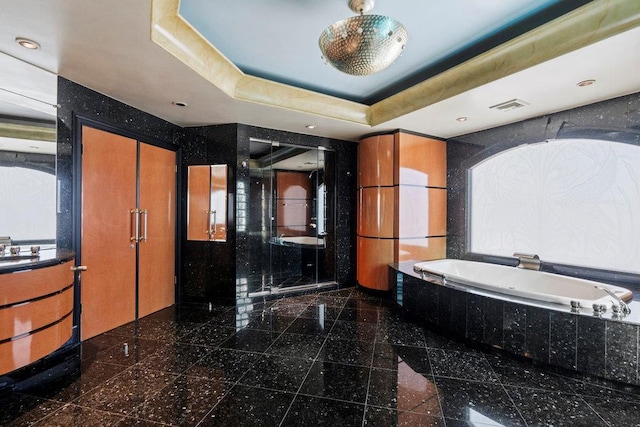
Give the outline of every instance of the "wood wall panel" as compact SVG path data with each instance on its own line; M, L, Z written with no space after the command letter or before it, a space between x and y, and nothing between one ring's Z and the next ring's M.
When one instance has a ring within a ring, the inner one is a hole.
M81 262L88 268L81 276L82 313L81 318L82 341L135 319L136 245L131 240L134 222L131 210L136 208L137 140L83 126L82 141L83 146L82 165L82 225Z
M395 244L394 249L394 260L389 262L422 261L442 259L446 258L446 237L430 237L432 238L410 239L398 239L394 240Z
M359 202L358 219L357 223L358 227L358 235L369 237L379 237L390 238L394 237L394 232L395 192L395 187L371 187L358 189L360 198Z
M388 264L393 262L394 246L394 239L374 239L363 237L357 237L357 283L370 289L384 291L388 290L389 280Z
M315 194L312 189L312 182L308 172L295 172L275 171L276 191L276 232L278 236L282 235L287 236L301 236L310 234L309 225L311 222L311 204Z
M60 322L48 328L43 329L33 334L17 339L0 344L0 375L13 371L27 365L48 355L62 346L72 336L73 316L69 315Z
M9 274L0 274L0 305L6 305L21 302L60 291L67 286L73 284L74 278L71 269L75 261L69 261L58 265L50 267L31 270L20 271Z
M360 141L358 147L358 176L357 183L358 187L383 186L389 186L393 185L394 175L394 135L379 135L366 138Z
M442 236L446 235L447 190L438 188L430 188L401 185L397 187L396 196L397 218L396 229L393 237L406 238L437 236Z
M140 144L140 209L147 211L146 225L143 223L142 228L146 228L147 238L139 243L139 269L138 288L139 304L138 308L139 318L172 305L175 301L175 264L176 156L175 152L146 144Z
M394 184L407 184L434 187L446 188L446 142L439 140L403 133L395 133L395 156L396 162L394 172Z
M63 292L55 294L51 297L0 309L0 341L27 333L51 324L62 318L73 310L73 287L70 287Z
M309 177L309 172L295 172L275 171L276 187L276 197L280 199L312 199L316 195L312 193L311 184L311 180Z

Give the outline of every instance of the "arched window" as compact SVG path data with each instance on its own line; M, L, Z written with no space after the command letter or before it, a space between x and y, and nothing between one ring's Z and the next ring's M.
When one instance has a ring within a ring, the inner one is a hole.
M640 146L600 140L580 139L560 139L519 146L499 153L472 167L470 173L469 251L473 253L511 257L515 252L536 253L542 260L555 263L618 271L640 273Z

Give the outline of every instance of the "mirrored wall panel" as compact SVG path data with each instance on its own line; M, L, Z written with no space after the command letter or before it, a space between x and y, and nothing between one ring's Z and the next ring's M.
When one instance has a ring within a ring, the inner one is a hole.
M0 243L8 245L55 244L56 234L57 191L56 170L56 153L57 149L56 130L57 79L55 75L9 56L0 53Z

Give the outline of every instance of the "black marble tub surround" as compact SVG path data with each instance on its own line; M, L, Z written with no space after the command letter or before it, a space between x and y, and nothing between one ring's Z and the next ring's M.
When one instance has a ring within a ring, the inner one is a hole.
M580 313L571 313L570 309L542 303L534 305L508 297L493 297L477 291L456 289L442 285L435 280L423 279L413 271L413 263L395 264L392 269L402 310L407 316L419 322L429 324L457 338L503 350L534 361L634 385L640 385L640 372L638 368L638 353L639 325L632 319L614 319L610 313L595 318L586 308Z
M561 370L552 373L519 361L485 353L406 320L391 301L352 288L255 304L253 309L244 308L250 319L245 328L236 327L240 307L214 306L207 310L194 306L175 306L82 343L82 373L65 377L56 382L0 397L0 425L64 425L101 426L158 425L191 426L483 426L634 426L640 424L640 389Z

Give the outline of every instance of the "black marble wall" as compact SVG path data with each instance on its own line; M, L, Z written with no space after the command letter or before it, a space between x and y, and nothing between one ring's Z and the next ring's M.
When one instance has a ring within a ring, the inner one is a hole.
M59 247L75 249L74 244L74 218L78 219L79 211L73 190L78 181L74 181L75 166L74 157L74 140L78 118L86 119L137 135L140 140L150 140L159 141L169 144L178 144L174 139L174 133L180 128L172 124L61 77L58 77L58 88L57 141L57 178L60 183L59 205L60 209L57 220L57 243Z
M181 244L181 302L213 302L233 304L235 300L235 285L236 271L235 264L237 237L235 223L235 184L238 171L236 159L238 124L233 124L182 129L176 133L176 138L182 147L181 211L186 213L187 205L188 165L226 164L228 168L228 187L227 191L228 205L227 217L228 221L227 242L186 241L186 216L181 219L179 240Z
M510 260L467 254L466 241L467 172L470 167L497 153L525 143L534 143L555 138L595 138L640 145L640 93L630 95L585 106L454 138L447 141L448 149L448 240L447 257L452 258L464 258L506 263ZM638 275L627 275L614 272L598 271L577 267L543 264L543 270L574 276L610 282L626 286L638 286Z
M449 140L447 143L447 258L454 258L458 259L464 256L466 226L466 213L467 169L461 165L466 161L481 152L484 147L457 141Z
M187 166L191 164L227 164L232 172L230 176L229 205L239 215L234 219L231 211L228 239L226 243L187 242L184 232L180 236L184 249L182 255L182 296L184 302L200 302L235 303L236 299L246 296L249 276L252 272L252 248L256 248L250 240L248 218L250 204L249 195L251 184L249 172L250 137L309 147L323 146L336 151L336 205L335 256L330 255L335 261L336 281L342 286L355 285L355 181L357 162L357 147L356 143L249 126L242 124L183 129L177 138L183 147L183 194L181 205L186 211L186 180ZM246 209L237 209L239 202ZM182 229L187 229L184 221Z

